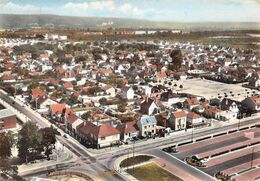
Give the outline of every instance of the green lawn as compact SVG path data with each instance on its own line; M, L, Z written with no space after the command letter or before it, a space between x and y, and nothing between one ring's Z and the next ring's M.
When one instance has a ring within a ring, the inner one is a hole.
M96 108L94 107L79 107L71 109L75 112L84 111L89 110L93 110Z
M125 167L134 165L142 163L148 161L153 158L152 156L142 155L137 155L139 156L131 157L129 158L124 160L120 163L120 167Z
M166 170L162 168L154 163L150 163L148 164L134 168L134 172L133 169L128 169L127 172L136 178L141 181L184 181Z

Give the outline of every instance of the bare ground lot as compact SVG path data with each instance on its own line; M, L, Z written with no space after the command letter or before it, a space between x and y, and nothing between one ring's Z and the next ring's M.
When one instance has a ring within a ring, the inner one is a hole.
M205 97L207 99L216 98L221 95L223 99L225 95L224 93L226 93L228 97L226 98L228 98L239 101L243 100L248 95L250 96L253 92L254 91L247 88L243 88L241 84L227 84L219 82L204 79L187 79L189 80L180 81L176 81L177 85L183 85L183 90L178 90L184 93L187 93ZM249 94L246 93L249 92ZM234 96L231 95L233 94Z

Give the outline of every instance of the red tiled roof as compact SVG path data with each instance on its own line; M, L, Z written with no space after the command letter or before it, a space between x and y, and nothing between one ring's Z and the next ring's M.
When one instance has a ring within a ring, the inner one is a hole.
M48 78L50 79L46 79L45 82L50 83L56 85L58 85L60 82L60 80L52 78Z
M256 96L251 96L253 97L250 97L253 102L257 105L260 105L260 97Z
M196 97L192 97L194 98L189 98L184 102L187 102L187 104L192 105L198 105L199 103L199 102Z
M32 89L32 99L41 98L45 97L46 95L41 89L35 88L37 89Z
M113 73L111 69L100 69L99 68L98 73L108 74L112 74Z
M209 108L206 110L209 112L216 113L221 112L221 110L217 108L213 107Z
M10 80L14 79L14 76L11 74L5 74L0 78L3 80Z
M73 124L78 118L74 112L72 111L68 112L70 113L66 113L66 117L68 122L71 124ZM67 109L66 110L67 112Z
M159 71L161 72L156 72L156 76L160 78L164 78L167 77L166 73L163 71Z
M195 113L191 112L190 111L187 115L187 118L194 119L200 118L201 116Z
M117 126L117 128L120 132L124 134L127 133L136 132L137 131L136 126L136 122L135 121L131 121L131 122L124 123L121 125Z
M176 118L186 117L187 113L186 115L186 112L182 111L177 111L179 112L173 112L173 116Z
M66 108L66 104L64 103L62 104L54 104L50 106L51 108L52 115L53 114L61 114L64 110Z
M73 86L71 82L65 82L67 83L63 83L65 84L63 85L65 89L73 88Z
M65 57L68 58L73 58L72 54L65 54Z
M103 137L110 136L118 134L120 134L119 130L118 130L115 128L109 123L103 124L98 126L90 122L86 122L80 129L80 132L84 134L92 134L96 137L98 138Z
M40 54L40 58L48 58L49 57L48 54Z

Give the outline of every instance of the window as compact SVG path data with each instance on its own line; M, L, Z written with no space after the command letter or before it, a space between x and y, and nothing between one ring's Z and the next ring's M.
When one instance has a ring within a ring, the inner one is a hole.
M147 126L144 126L144 129L147 129Z
M105 137L101 137L101 140L105 140Z

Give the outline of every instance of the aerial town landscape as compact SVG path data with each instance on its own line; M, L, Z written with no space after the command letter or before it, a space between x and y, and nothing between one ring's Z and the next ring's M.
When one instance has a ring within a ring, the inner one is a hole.
M0 0L0 181L166 181L260 181L260 4L259 0L221 0L214 2L202 0L155 0L147 1L111 0L45 1L37 1Z

